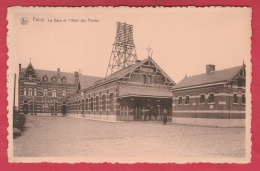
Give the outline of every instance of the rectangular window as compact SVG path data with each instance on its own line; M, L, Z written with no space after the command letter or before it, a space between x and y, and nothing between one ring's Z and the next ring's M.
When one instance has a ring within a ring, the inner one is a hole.
M28 92L28 96L32 96L32 88L29 88Z
M26 88L24 88L24 94L26 97L27 93Z
M186 96L185 100L185 104L189 104L189 96Z
M151 76L147 76L147 84L150 85L151 84L151 80L152 80Z
M182 97L179 97L178 104L182 104Z
M43 96L47 96L47 89L44 89L43 94Z
M209 94L209 103L214 103L214 94Z
M238 103L238 101L237 94L234 94L233 97L233 103Z
M52 97L56 97L56 90L53 90L52 93Z
M37 91L38 90L34 89L34 96L37 96Z
M29 75L29 80L32 80L32 75Z
M245 87L245 79L243 78L238 78L238 87Z
M200 103L205 103L205 95L200 95Z
M246 102L246 98L244 94L242 94L242 104L245 104Z
M62 93L62 97L66 97L66 90L63 90Z
M146 75L143 75L143 84L147 84L147 82Z

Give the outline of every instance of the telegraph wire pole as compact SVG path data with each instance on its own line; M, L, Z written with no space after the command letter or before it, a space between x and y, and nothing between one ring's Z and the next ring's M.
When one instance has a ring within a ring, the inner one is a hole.
M15 107L16 93L16 74L14 74L14 91L13 104L13 112L15 112Z

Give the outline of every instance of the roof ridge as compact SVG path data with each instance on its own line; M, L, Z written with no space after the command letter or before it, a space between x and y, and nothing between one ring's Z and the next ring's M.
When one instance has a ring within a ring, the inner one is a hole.
M237 66L223 69L214 71L209 73L203 73L195 75L185 77L184 79L187 78L189 78L197 76L209 74L218 72L227 70L236 68L241 67L243 67L243 65L239 66Z
M203 85L216 83L221 82L230 82L228 81L237 75L245 66L243 65L239 66L237 66L219 70L211 73L207 73L195 75L188 77L183 78L180 82L173 87L174 88L179 88L190 87L199 85Z
M53 70L39 69L35 69L36 71L40 71L53 72L57 72L57 70ZM82 76L94 77L99 78L103 78L103 77L88 75L81 74L83 75L79 75ZM59 72L61 73L74 74L74 72L62 71ZM27 68L23 68L23 67L20 69L25 69ZM45 75L46 75L46 74L45 73Z

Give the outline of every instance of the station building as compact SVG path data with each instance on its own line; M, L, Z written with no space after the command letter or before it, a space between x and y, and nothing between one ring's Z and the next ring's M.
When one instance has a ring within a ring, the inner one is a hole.
M172 122L174 123L194 125L212 126L223 127L244 127L246 114L245 110L246 100L245 88L246 82L246 72L245 67L244 63L243 65L226 69L215 71L215 65L206 65L206 72L203 74L187 77L186 77L175 86L171 89L173 94L173 101Z
M68 97L67 103L68 105L68 116L75 116L100 119L104 119L121 121L134 120L153 120L158 119L163 110L166 109L170 117L172 114L172 95L170 88L176 84L155 62L152 58L148 58L141 61L137 60L135 64L130 65L104 78L97 81L91 86L85 89L81 89L79 93L76 93Z

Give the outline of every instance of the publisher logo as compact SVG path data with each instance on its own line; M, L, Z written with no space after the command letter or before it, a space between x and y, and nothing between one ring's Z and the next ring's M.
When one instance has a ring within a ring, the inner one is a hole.
M27 25L28 23L28 18L24 17L22 17L20 21L22 25Z

